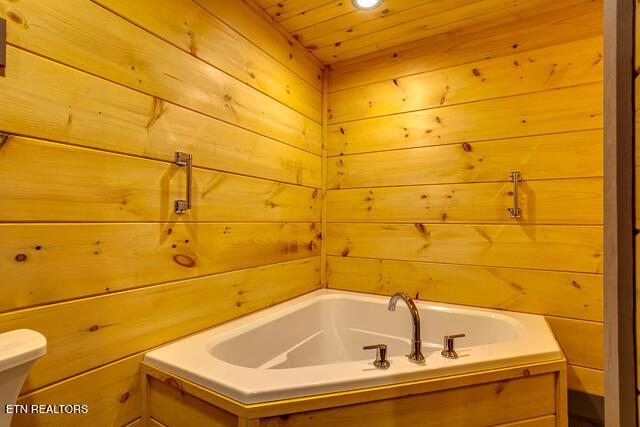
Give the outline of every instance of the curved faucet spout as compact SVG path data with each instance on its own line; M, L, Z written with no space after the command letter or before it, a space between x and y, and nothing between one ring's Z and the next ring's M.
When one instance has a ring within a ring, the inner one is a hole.
M396 293L391 298L388 305L388 311L395 311L397 303L401 298L405 302L410 312L412 319L412 326L413 324L411 343L411 352L408 356L409 360L415 363L424 363L425 359L421 351L421 344L420 317L418 309L412 298L405 293Z

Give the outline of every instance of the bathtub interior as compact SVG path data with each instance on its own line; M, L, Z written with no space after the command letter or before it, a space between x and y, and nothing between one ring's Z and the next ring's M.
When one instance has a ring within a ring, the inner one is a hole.
M260 369L280 369L313 366L372 359L375 355L374 350L365 351L361 348L366 345L382 343L388 345L388 357L404 355L408 352L412 326L409 311L401 301L394 312L387 311L386 301L374 300L362 300L345 296L325 296L264 324L249 325L243 332L216 343L209 348L210 354L227 363L247 368ZM419 303L422 329L423 353L427 355L442 348L443 337L448 334L465 333L466 337L459 339L457 344L460 348L486 345L518 339L524 333L520 324L512 318L484 310L464 310Z

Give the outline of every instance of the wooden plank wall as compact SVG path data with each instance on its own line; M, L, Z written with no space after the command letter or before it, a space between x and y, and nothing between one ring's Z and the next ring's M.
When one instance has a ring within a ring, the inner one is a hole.
M328 98L327 237L328 287L385 294L403 291L423 299L542 314L546 316L569 360L569 388L599 395L603 394L602 222L602 1L567 2L563 7L509 24L476 31L472 28L421 42L415 45L332 65ZM510 171L522 172L519 201L524 213L520 220L509 219L507 210L513 203L513 186L509 179Z
M138 364L145 350L320 287L322 77L320 65L291 40L281 34L242 1L188 0L129 1L125 0L0 0L0 15L8 20L8 62L0 87L0 169L0 272L0 332L18 328L33 328L48 338L48 353L34 367L24 387L20 403L87 403L90 413L81 420L84 425L125 425L139 418ZM180 217L173 212L173 200L185 197L185 170L172 163L177 150L194 154L193 210ZM16 416L15 426L70 425L80 422L77 416Z

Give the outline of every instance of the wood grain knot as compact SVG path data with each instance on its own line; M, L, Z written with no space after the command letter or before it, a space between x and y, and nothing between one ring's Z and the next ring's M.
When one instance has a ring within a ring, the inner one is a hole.
M174 378L170 377L166 379L165 378L165 383L166 383L171 387L177 390L184 396L185 394L182 387L181 383L177 380Z
M129 397L130 397L130 393L129 392L125 392L121 397L120 399L120 403L123 404L128 401Z
M8 11L10 12L7 12L7 17L12 21L20 25L21 25L25 22L24 21L21 16L20 16L16 13L12 11Z
M178 254L173 256L173 260L179 265L187 268L191 268L195 267L196 263L196 261L192 258L186 255L180 254Z
M99 326L97 325L93 325L88 329L90 332L94 332L98 330L99 328Z
M16 262L25 262L28 258L26 254L22 253L18 254L14 258Z

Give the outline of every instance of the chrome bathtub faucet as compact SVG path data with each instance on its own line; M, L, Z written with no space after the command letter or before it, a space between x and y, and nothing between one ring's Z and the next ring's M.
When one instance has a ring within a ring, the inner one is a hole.
M388 311L395 311L398 300L402 299L404 301L408 308L412 317L413 331L411 341L411 352L407 356L411 362L418 363L424 363L425 359L421 351L420 315L418 310L412 298L411 298L405 293L396 293L391 298L388 305Z

